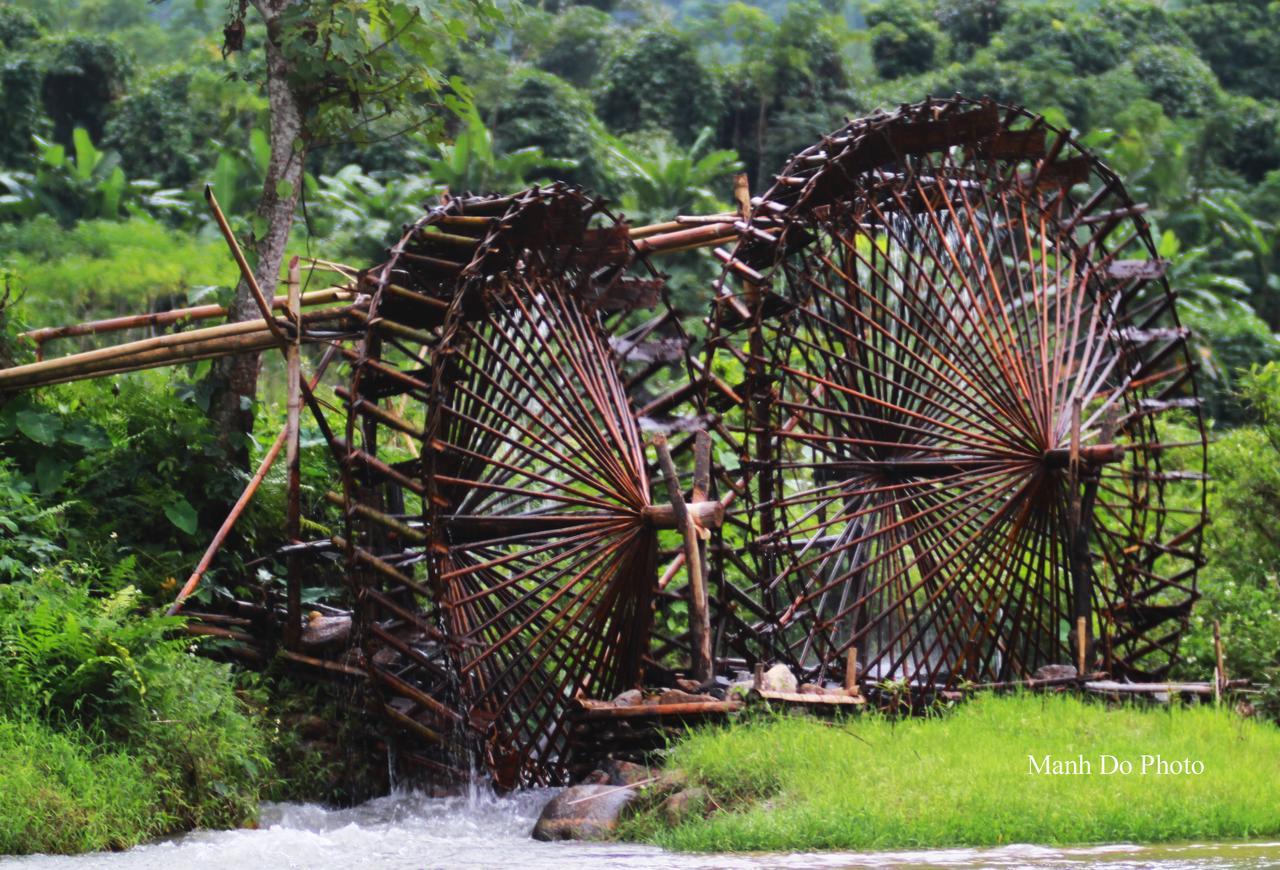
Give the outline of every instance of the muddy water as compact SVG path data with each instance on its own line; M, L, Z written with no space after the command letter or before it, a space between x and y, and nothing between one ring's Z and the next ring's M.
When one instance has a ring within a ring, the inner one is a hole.
M391 795L348 810L329 810L313 805L283 804L266 806L259 829L192 834L124 852L68 857L34 856L0 861L0 867L27 870L269 870L294 867L321 870L451 868L496 868L500 870L592 870L603 867L685 870L755 870L759 868L926 868L1056 868L1100 866L1114 870L1151 867L1166 870L1194 870L1280 867L1280 843L1192 844L1152 847L1122 845L1061 849L1027 846L995 848L862 853L678 856L650 847L627 844L537 843L528 834L549 792L531 792L504 799L477 793L467 797L432 799L410 794Z

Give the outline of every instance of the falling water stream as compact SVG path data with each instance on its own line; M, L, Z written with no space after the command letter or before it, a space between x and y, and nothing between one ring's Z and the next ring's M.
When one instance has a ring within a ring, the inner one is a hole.
M730 870L887 867L1006 868L1026 867L1049 868L1100 866L1113 870L1154 867L1163 870L1193 870L1280 867L1280 843L1183 844L1152 847L1124 845L1081 848L1051 848L1019 845L988 849L959 849L857 853L827 853L748 855L676 855L653 847L623 843L539 843L528 837L539 810L551 792L535 790L504 799L481 793L445 799L398 793L350 809L332 810L313 805L277 804L265 806L259 829L194 833L121 852L65 857L41 855L0 860L0 866L21 870L269 870L284 868L315 870L453 868L498 868L504 870L586 870L603 867L685 870Z

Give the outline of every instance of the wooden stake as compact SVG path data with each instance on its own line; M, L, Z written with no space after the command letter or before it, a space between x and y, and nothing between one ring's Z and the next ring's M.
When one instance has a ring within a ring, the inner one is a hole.
M844 682L844 687L847 692L852 695L859 695L859 690L857 678L858 665L857 660L858 651L856 645L848 650L846 658L846 666Z
M1083 679L1086 672L1086 663L1087 643L1086 620L1084 616L1079 616L1077 619L1076 629L1077 651L1077 674L1080 679Z
M1227 684L1227 676L1225 668L1225 659L1221 637L1220 623L1216 618L1213 622L1213 633L1216 664L1215 671L1214 692L1215 702L1219 702Z
M753 687L756 692L763 692L765 667L763 662L757 662L754 668Z

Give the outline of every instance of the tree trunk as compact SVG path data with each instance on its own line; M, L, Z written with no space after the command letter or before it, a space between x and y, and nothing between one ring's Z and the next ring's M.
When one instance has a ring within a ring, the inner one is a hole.
M264 295L269 299L274 295L302 184L305 149L302 106L289 84L287 61L277 42L279 31L278 17L289 0L255 0L254 4L267 24L266 57L270 155L263 190L256 212L265 226L263 235L254 239L253 247L257 257L255 275ZM216 428L220 444L233 461L247 470L249 464L248 437L253 425L253 408L260 365L260 354L248 354L217 359L209 375L213 387L208 414ZM246 281L240 281L229 309L228 322L236 322L261 317Z

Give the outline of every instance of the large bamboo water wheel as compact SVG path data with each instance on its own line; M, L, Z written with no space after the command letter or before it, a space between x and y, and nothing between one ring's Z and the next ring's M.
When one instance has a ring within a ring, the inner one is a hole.
M406 233L385 264L369 275L368 334L352 358L351 386L339 393L348 405L345 545L360 599L363 649L385 714L416 739L420 763L436 772L476 754L501 786L548 782L559 778L565 755L564 710L576 694L607 695L636 684L647 638L656 570L656 528L670 524L670 509L652 508L643 443L603 320L610 315L652 302L657 282L626 276L633 253L626 227L602 216L599 203L564 185L504 197L455 198L432 210Z
M1078 662L1122 675L1162 675L1170 664L1194 598L1204 514L1204 429L1192 375L1194 363L1145 220L1117 177L1068 135L1021 109L958 98L923 102L860 119L795 156L754 206L718 287L709 357L713 372L745 372L744 402L729 418L747 483L721 546L722 599L753 620L757 650L818 676L842 674L853 649L866 679L930 687L1027 677L1044 663Z

